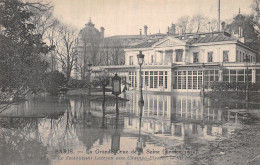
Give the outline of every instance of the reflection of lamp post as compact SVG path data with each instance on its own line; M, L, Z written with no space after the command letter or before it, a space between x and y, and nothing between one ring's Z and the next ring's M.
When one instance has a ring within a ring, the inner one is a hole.
M205 89L205 65L203 62L202 67L202 83L201 92L201 96L204 97Z
M248 73L249 71L248 66L248 62L250 62L250 58L249 60L248 56L247 54L244 60L245 63L246 61L246 73L247 71L246 80L246 99L244 100L248 101L249 99L249 90L248 92L249 84L249 77Z
M111 150L114 154L115 156L117 152L119 149L120 151L120 133L118 131L118 122L119 118L118 120L119 115L116 115L116 129L113 135L112 135Z
M140 111L139 122L139 130L138 139L137 143L136 150L138 153L139 156L143 151L143 147L144 147L142 142L141 141L141 127L142 117L143 103L142 105L140 101L139 104Z
M91 95L91 73L92 69L91 68L92 64L90 62L88 65L89 79L89 95Z
M116 114L119 115L118 102L118 95L121 94L121 79L116 73L115 75L112 79L112 95L113 93L116 97Z
M144 60L144 54L143 56L142 51L139 51L139 54L137 55L138 61L139 66L140 64L139 82L140 84L139 85L140 95L139 104L144 104L142 90L142 73L141 68L143 64Z

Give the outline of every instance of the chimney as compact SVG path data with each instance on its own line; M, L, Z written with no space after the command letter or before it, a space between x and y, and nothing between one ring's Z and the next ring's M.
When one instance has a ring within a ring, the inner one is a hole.
M223 22L221 23L222 29L223 32L225 29L225 22Z
M243 29L239 24L238 37L240 42L244 43L245 41L243 33L244 33L243 30Z
M148 26L146 24L144 27L144 35L147 36L147 32Z
M182 26L179 26L179 35L180 35L184 34L182 33L183 31Z
M220 0L218 2L218 31L220 31Z
M174 36L176 32L176 28L175 24L172 23L171 30L171 32Z
M239 24L239 28L238 33L239 38L243 37L243 29Z
M140 30L140 36L142 36L142 29L138 29Z
M100 30L101 38L104 38L104 31L105 31L104 27L101 27Z

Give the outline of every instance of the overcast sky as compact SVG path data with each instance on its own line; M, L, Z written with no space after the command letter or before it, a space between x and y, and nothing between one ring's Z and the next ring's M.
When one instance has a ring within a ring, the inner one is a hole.
M54 11L55 16L64 23L71 25L79 29L83 28L88 21L90 17L96 28L99 29L102 25L105 29L105 36L129 34L139 34L139 29L143 29L144 24L148 26L148 34L161 32L166 33L168 27L172 22L175 23L180 16L187 15L202 14L210 18L217 18L218 0L53 0L53 4L55 8ZM221 0L221 21L229 20L233 18L234 15L238 14L239 7L241 10L241 14L250 14L251 10L250 7L252 0Z

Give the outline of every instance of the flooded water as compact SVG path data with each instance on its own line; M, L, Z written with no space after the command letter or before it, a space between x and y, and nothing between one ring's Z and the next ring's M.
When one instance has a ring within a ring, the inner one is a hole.
M200 97L196 95L163 95L147 93L144 94L144 105L143 107L138 104L139 94L134 92L129 92L120 96L130 101L119 101L119 116L116 115L115 102L107 101L105 105L105 113L103 113L102 105L102 101L91 101L81 97L46 97L36 100L28 101L18 105L14 105L7 110L0 114L0 165L33 165L38 164L49 165L77 164L75 165L88 164L202 164L209 164L211 157L205 156L207 153L218 152L219 155L228 153L223 150L212 149L213 143L232 139L238 130L254 127L259 125L260 109L258 103L251 103L233 102L229 100L222 102ZM251 155L248 160L252 159L255 155ZM260 144L254 144L257 149ZM247 134L242 132L246 139Z

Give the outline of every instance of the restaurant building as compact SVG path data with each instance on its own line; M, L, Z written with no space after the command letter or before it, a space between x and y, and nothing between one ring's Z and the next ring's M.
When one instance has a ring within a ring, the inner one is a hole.
M93 68L93 76L99 72L105 70L109 72L112 75L116 73L129 83L129 90L138 90L140 81L139 78L139 68L137 56L141 50L144 55L144 63L142 66L142 75L143 91L158 91L171 92L175 91L184 92L199 92L204 81L206 87L210 88L210 83L216 81L233 83L231 82L246 82L247 76L247 67L248 71L249 82L255 83L260 81L260 64L256 62L257 52L244 44L244 39L242 34L231 34L223 31L221 32L217 32L193 34L188 34L176 36L167 36L160 40L147 40L130 48L125 49L125 65L109 66L101 66ZM244 59L248 59L247 63Z

